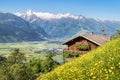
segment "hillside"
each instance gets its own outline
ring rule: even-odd
[[[27,41],[40,41],[45,39],[43,38],[48,36],[47,35],[43,29],[41,28],[37,29],[39,28],[36,28],[36,26],[31,24],[23,19],[17,16],[10,13],[1,13],[0,11],[0,42],[12,42]]]
[[[36,80],[120,80],[120,75],[119,77],[120,71],[120,45],[119,41],[120,43],[120,38],[112,41],[111,41],[95,50],[90,52],[87,54],[63,65],[62,65],[55,69],[53,71],[46,74],[41,77],[40,77]]]

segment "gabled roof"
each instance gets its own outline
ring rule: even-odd
[[[99,45],[99,46],[104,44],[110,40],[110,36],[102,35],[88,34],[80,34],[80,35],[73,38],[63,43],[63,45],[67,45],[69,42],[73,41],[77,38],[82,37],[98,45]]]

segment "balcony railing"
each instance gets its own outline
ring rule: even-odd
[[[89,51],[85,51],[75,50],[66,50],[68,49],[64,50],[64,52],[74,52],[83,53],[87,53]]]

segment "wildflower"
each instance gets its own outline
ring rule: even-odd
[[[96,66],[97,64],[98,63],[93,64]]]
[[[111,73],[114,74],[114,72]]]
[[[93,73],[92,71],[90,75],[93,75]]]
[[[91,78],[95,79],[97,77],[94,76]]]
[[[108,70],[111,74],[112,70],[111,69]]]
[[[111,69],[114,69],[114,67],[111,67]]]

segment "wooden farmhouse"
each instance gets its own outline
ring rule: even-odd
[[[93,50],[100,46],[104,44],[110,40],[110,37],[105,35],[99,34],[101,35],[91,34],[80,34],[80,35],[73,38],[63,43],[63,45],[67,45],[69,47],[65,50],[63,51],[70,52],[85,53],[86,53],[91,50]]]

